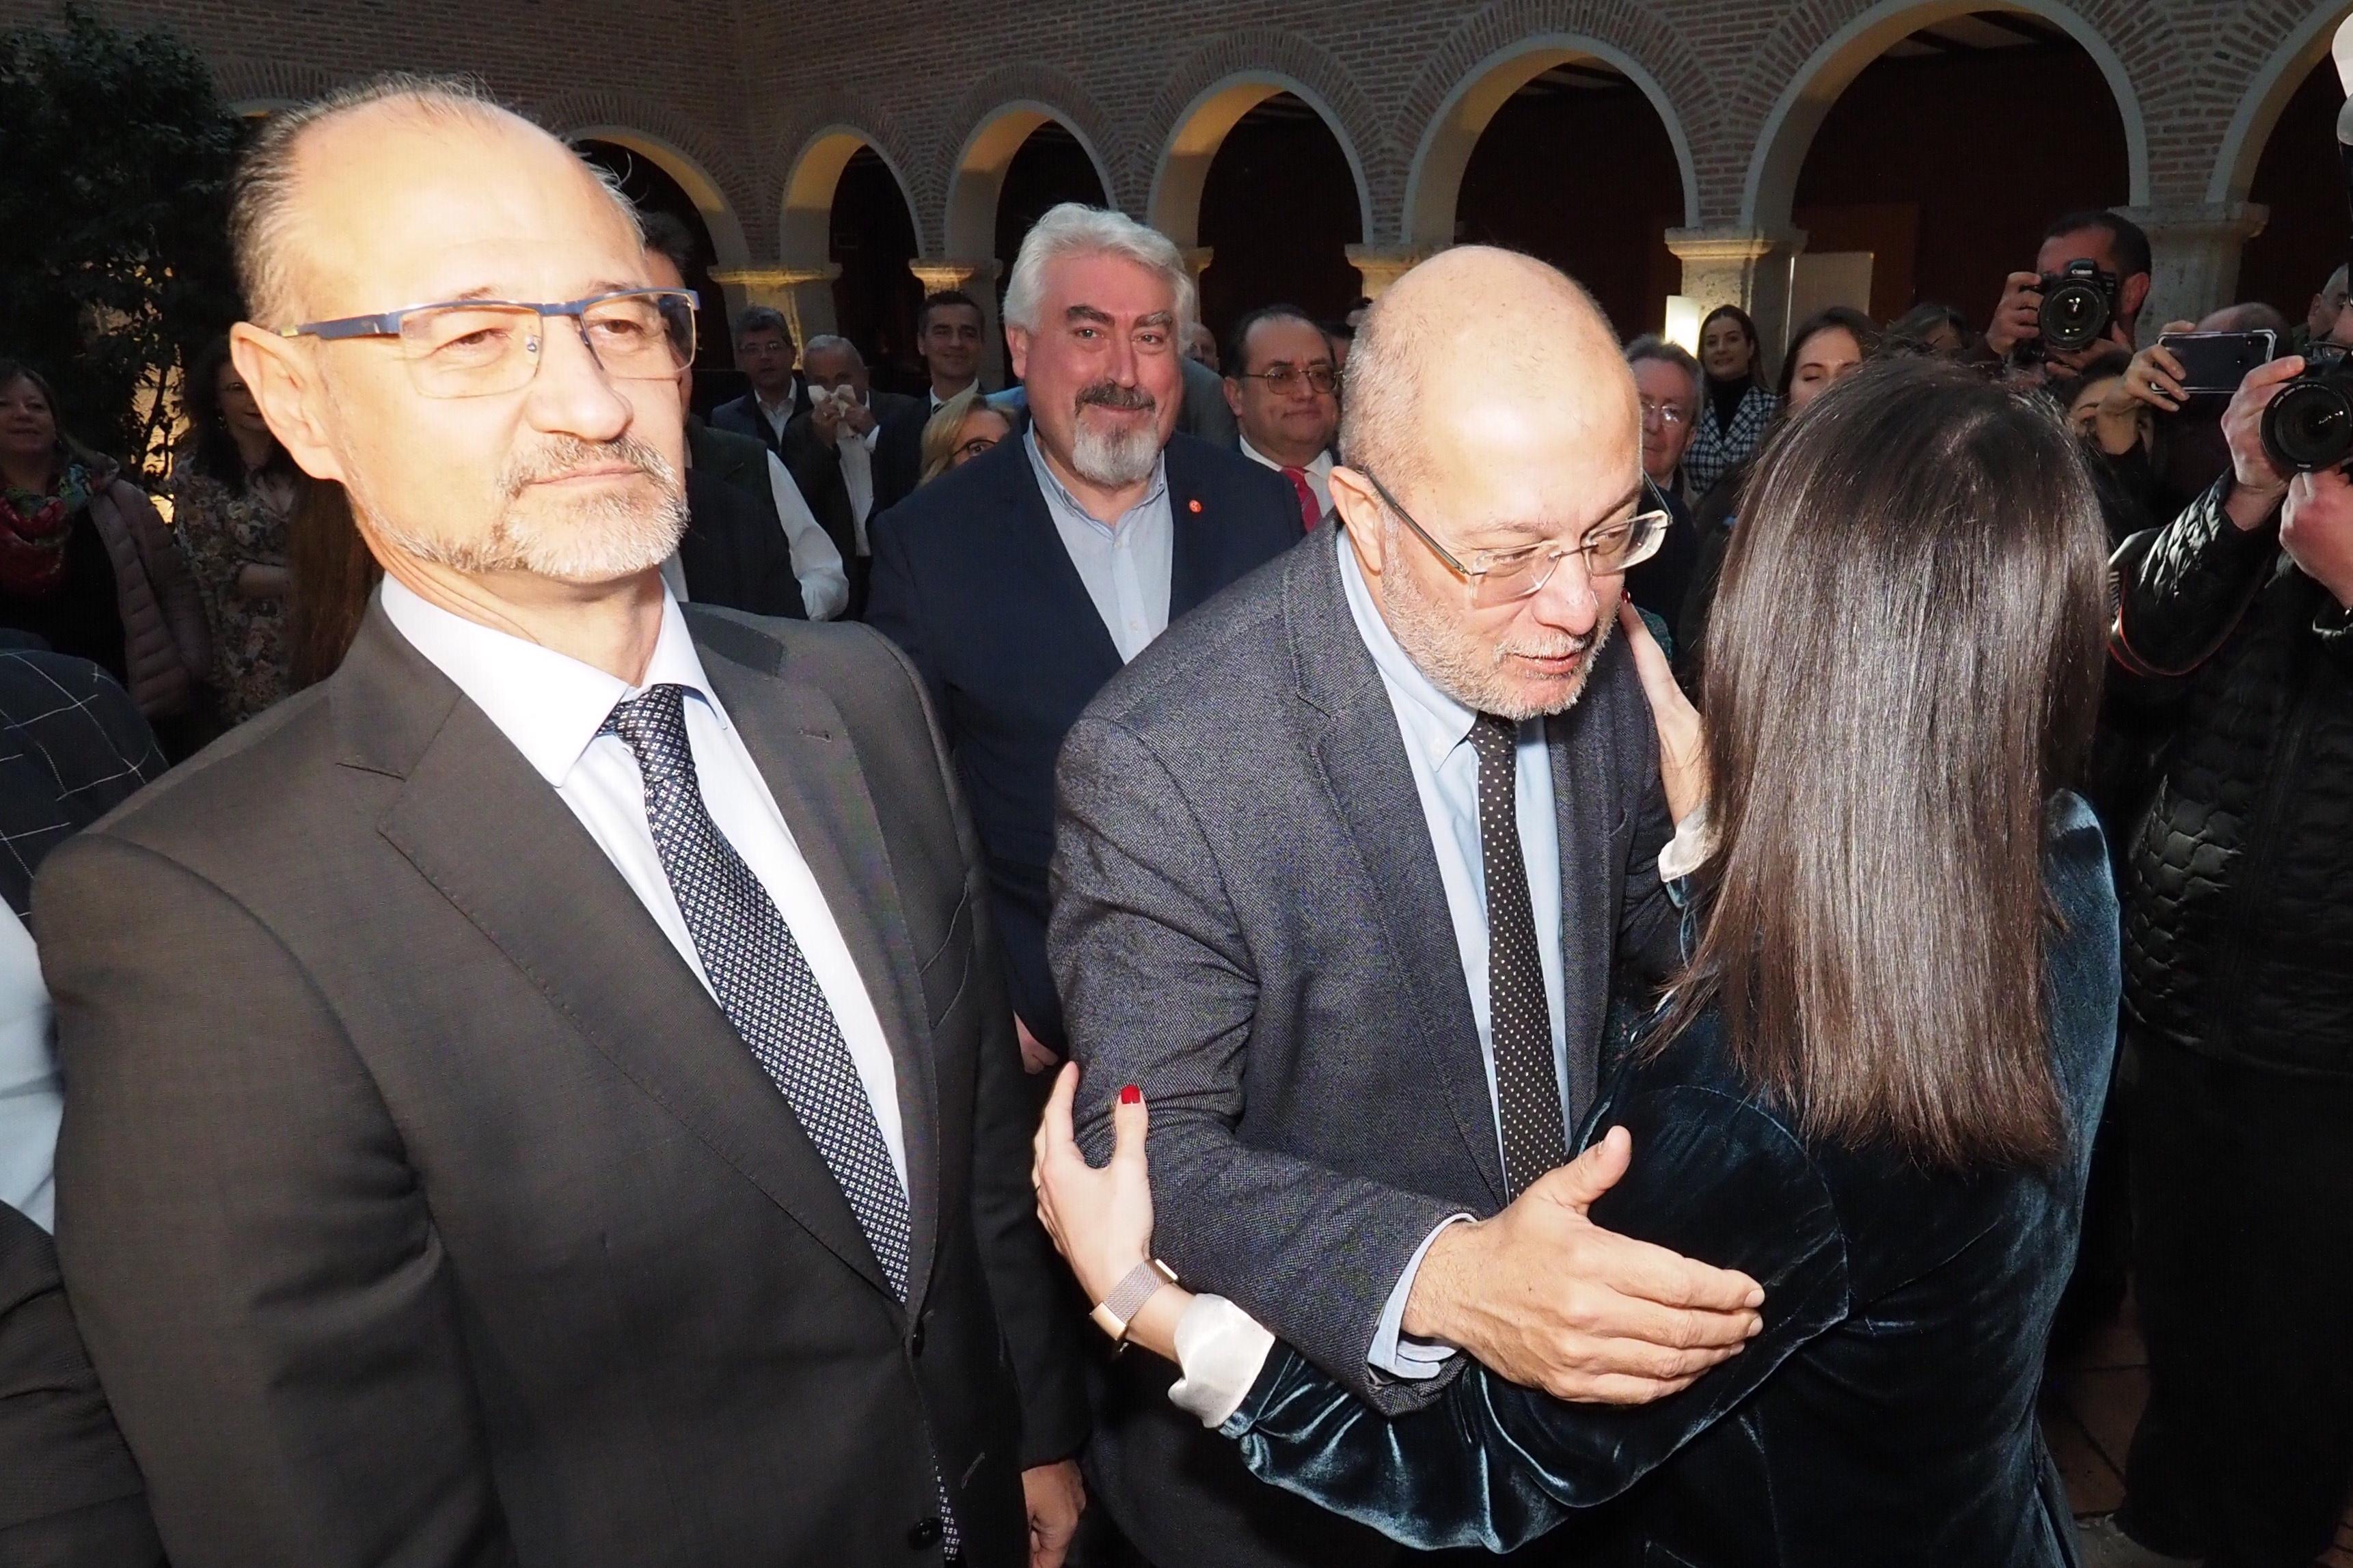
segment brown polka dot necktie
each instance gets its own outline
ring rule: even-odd
[[[1516,820],[1516,762],[1518,726],[1508,719],[1482,712],[1474,721],[1469,738],[1479,763],[1479,818],[1489,940],[1490,1027],[1508,1194],[1514,1199],[1534,1181],[1567,1160],[1563,1105],[1532,900]]]

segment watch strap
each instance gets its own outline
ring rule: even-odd
[[[1114,1342],[1123,1342],[1136,1313],[1165,1285],[1174,1283],[1176,1277],[1169,1267],[1156,1258],[1137,1265],[1115,1284],[1104,1300],[1093,1308],[1091,1315],[1095,1323]]]

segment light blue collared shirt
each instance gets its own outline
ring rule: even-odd
[[[1054,525],[1124,662],[1134,658],[1168,625],[1174,525],[1164,458],[1157,459],[1145,496],[1124,514],[1108,524],[1092,517],[1055,477],[1041,456],[1033,430],[1022,441]]]
[[[1492,1105],[1497,1097],[1489,992],[1489,938],[1478,808],[1478,759],[1468,740],[1476,713],[1436,687],[1399,645],[1372,597],[1345,529],[1332,530],[1348,609],[1379,673],[1398,725],[1437,861],[1478,1034]],[[1559,846],[1551,761],[1542,718],[1520,724],[1516,754],[1515,816],[1536,930],[1565,1127],[1572,1125],[1568,1100]],[[1388,1301],[1367,1359],[1377,1368],[1410,1379],[1433,1375],[1453,1349],[1406,1339],[1400,1330],[1405,1303],[1435,1231],[1412,1258]],[[1495,1133],[1500,1159],[1503,1135],[1499,1111]]]

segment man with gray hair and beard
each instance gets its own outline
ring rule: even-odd
[[[393,78],[271,118],[241,168],[231,226],[252,319],[234,329],[236,363],[293,460],[342,487],[385,583],[338,672],[237,731],[54,854],[33,894],[68,1094],[58,1160],[58,1244],[69,1292],[174,1563],[603,1568],[831,1562],[1055,1568],[1082,1506],[1073,1453],[1086,1431],[1073,1339],[1025,1180],[1030,1114],[979,888],[980,858],[913,670],[872,633],[678,605],[659,575],[684,527],[682,374],[694,352],[694,297],[651,279],[634,214],[568,147],[459,83]]]
[[[1179,617],[1300,539],[1298,504],[1281,477],[1230,452],[1175,433],[1183,395],[1183,346],[1196,318],[1196,288],[1174,244],[1118,212],[1065,204],[1048,211],[1024,240],[1008,280],[1002,313],[1015,371],[1027,391],[1030,429],[916,491],[874,523],[868,624],[897,642],[923,674],[957,759],[989,866],[991,889],[1025,1059],[1039,1069],[1061,1054],[1060,1010],[1044,956],[1054,761],[1068,726],[1105,682]]]
[[[1110,1152],[1112,1105],[1129,1084],[1148,1099],[1155,1246],[1187,1287],[1228,1297],[1384,1413],[1430,1402],[1469,1355],[1513,1381],[1570,1399],[1635,1404],[1678,1391],[1755,1331],[1756,1284],[1595,1227],[1583,1211],[1626,1167],[1608,1152],[1567,1163],[1598,1082],[1614,974],[1656,979],[1676,961],[1678,919],[1657,865],[1670,837],[1653,721],[1619,624],[1626,571],[1656,549],[1665,519],[1643,469],[1638,388],[1600,312],[1567,277],[1523,255],[1458,247],[1409,271],[1374,306],[1352,348],[1333,504],[1340,527],[1315,534],[1152,649],[1104,689],[1071,730],[1060,757],[1050,953],[1080,1068],[1079,1135],[1096,1159]],[[1198,1388],[1145,1356],[1113,1361],[1090,1455],[1090,1483],[1145,1559],[1164,1568],[1284,1568],[1395,1562],[1388,1541],[1255,1481],[1215,1433],[1244,1390],[1217,1397],[1213,1345]],[[1153,1279],[1113,1289],[1113,1321],[1132,1317]]]

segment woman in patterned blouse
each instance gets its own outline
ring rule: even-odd
[[[1725,474],[1746,461],[1761,442],[1781,401],[1762,384],[1759,341],[1753,320],[1740,308],[1725,304],[1712,311],[1702,324],[1700,356],[1705,374],[1700,418],[1683,463],[1691,499],[1696,505]]]
[[[292,690],[286,631],[288,525],[302,479],[271,434],[228,353],[225,337],[200,353],[188,374],[186,397],[191,428],[176,459],[172,480],[175,527],[199,584],[213,637],[212,686],[220,724],[232,727],[271,705]]]

